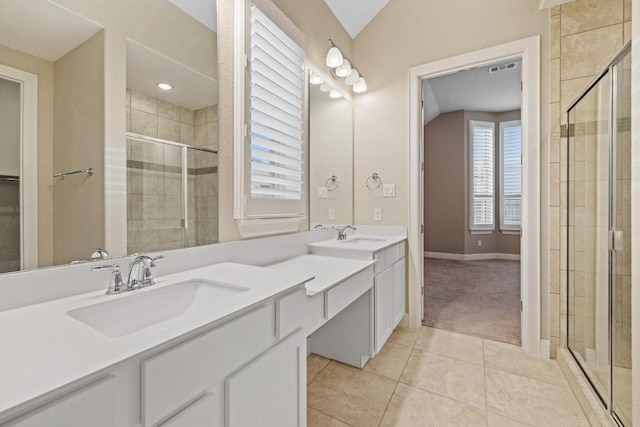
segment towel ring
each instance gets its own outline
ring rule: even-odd
[[[329,192],[335,191],[338,187],[339,185],[337,176],[333,175],[326,181],[325,186]]]
[[[370,190],[376,190],[380,188],[382,183],[382,181],[378,174],[374,172],[371,176],[367,178],[366,183],[367,188]],[[372,186],[373,182],[377,182],[377,186]]]

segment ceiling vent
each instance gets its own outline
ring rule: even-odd
[[[517,67],[517,63],[515,62],[511,62],[513,63],[501,64],[503,65],[490,66],[488,70],[490,74],[493,73],[501,71],[509,70],[513,69]]]

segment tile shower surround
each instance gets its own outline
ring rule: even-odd
[[[181,205],[182,201],[181,174],[182,170],[180,149],[172,146],[127,140],[128,156],[127,166],[128,190],[128,253],[171,249],[183,247],[181,222],[182,218]],[[127,88],[127,131],[213,150],[217,150],[217,106],[212,106],[193,111]],[[188,154],[189,224],[190,232],[189,247],[217,242],[218,238],[217,155],[190,149]]]

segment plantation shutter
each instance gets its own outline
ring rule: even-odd
[[[502,194],[501,230],[519,230],[521,223],[521,204],[522,182],[522,131],[520,121],[513,121],[500,123],[501,133],[501,139],[502,181],[501,186],[502,190]]]
[[[253,4],[250,19],[250,52],[249,57],[250,83],[250,117],[249,126],[250,148],[250,197],[254,199],[285,200],[302,200],[303,182],[303,112],[305,79],[304,74],[304,55],[302,47],[291,38]]]
[[[494,173],[495,153],[494,122],[469,121],[470,128],[471,174],[471,222],[470,226],[471,230],[494,230],[495,205],[495,184]]]

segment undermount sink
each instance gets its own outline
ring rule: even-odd
[[[340,241],[343,243],[354,244],[367,243],[376,242],[380,242],[385,240],[387,239],[378,238],[374,238],[356,237],[358,238],[353,238]]]
[[[68,311],[68,315],[110,337],[121,337],[179,316],[196,307],[218,302],[248,290],[248,288],[234,286],[203,279],[192,279],[186,281],[158,288],[152,288],[142,291],[133,291],[113,300],[79,308]]]

